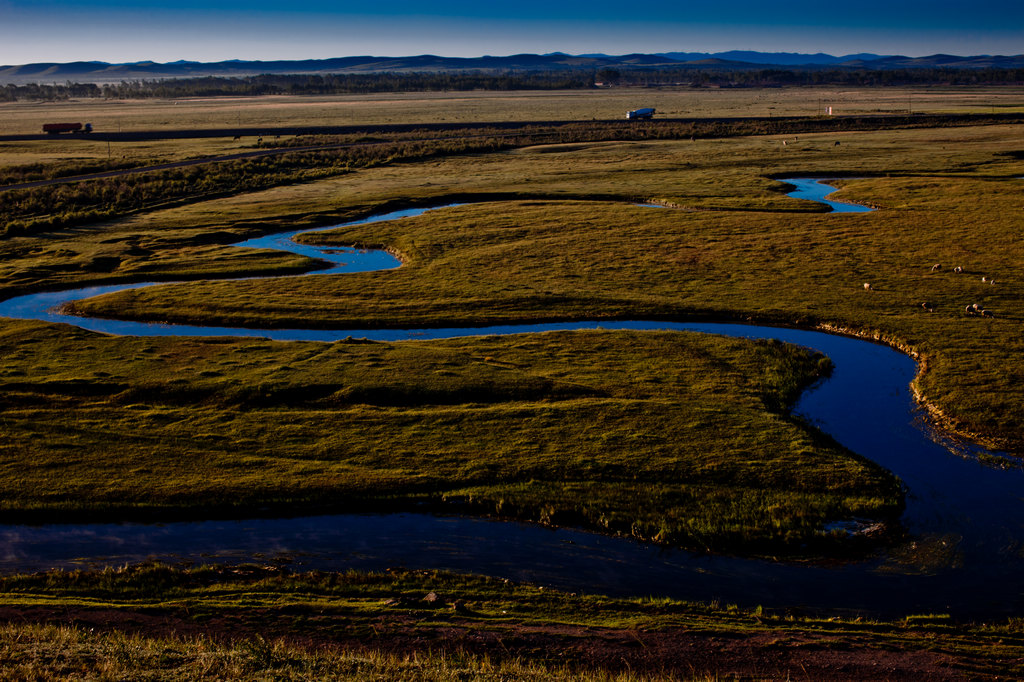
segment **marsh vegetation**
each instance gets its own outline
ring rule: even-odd
[[[333,328],[491,323],[506,320],[703,316],[841,328],[881,339],[918,353],[926,368],[917,385],[923,397],[958,427],[1010,449],[1018,448],[1021,403],[1014,392],[1022,284],[1013,278],[1023,255],[1014,237],[1022,162],[1015,154],[1014,126],[842,134],[839,148],[831,135],[801,136],[784,148],[778,139],[758,137],[725,140],[621,142],[537,146],[505,152],[367,169],[354,177],[261,192],[158,213],[116,224],[110,229],[206,229],[232,239],[244,228],[279,229],[323,224],[395,206],[493,198],[507,200],[451,209],[399,222],[360,226],[316,235],[317,242],[391,247],[403,256],[407,266],[393,272],[272,282],[208,282],[128,292],[77,304],[79,310],[93,315],[260,327],[321,326]],[[883,208],[870,214],[832,216],[818,205],[789,198],[772,176],[824,173],[838,165],[847,176],[837,197]],[[606,201],[596,205],[585,199],[641,198],[678,209],[665,211]],[[965,306],[976,303],[993,312],[993,318],[965,315]],[[314,210],[341,193],[346,201]]]
[[[1024,440],[1020,374],[1022,304],[1020,178],[1024,173],[1018,124],[639,140],[576,139],[489,146],[470,140],[416,154],[385,153],[355,165],[331,155],[225,167],[148,180],[145,198],[117,183],[3,196],[6,222],[0,245],[0,296],[98,283],[151,280],[200,280],[82,301],[75,309],[89,315],[261,327],[404,327],[583,318],[732,319],[826,328],[883,340],[917,355],[923,369],[915,389],[947,426],[1018,453]],[[898,480],[788,414],[796,395],[829,370],[828,360],[792,346],[678,334],[599,332],[405,343],[273,343],[266,340],[115,338],[60,325],[0,321],[0,494],[6,519],[157,518],[241,514],[257,509],[400,509],[418,505],[593,527],[678,545],[747,554],[832,554],[844,543],[823,531],[826,521],[856,516],[892,520],[903,502]],[[401,206],[445,204],[455,200],[480,202],[398,222],[349,227],[309,238],[328,244],[390,247],[406,261],[399,270],[355,275],[226,282],[228,277],[298,273],[317,265],[296,255],[231,249],[233,241],[290,228],[319,227]],[[970,671],[1010,670],[1017,625],[947,631],[928,622],[908,636],[893,625],[837,637],[848,647],[872,641],[949,653]],[[874,213],[838,217],[784,195],[779,176],[839,176],[840,198],[878,207]],[[393,96],[366,107],[350,100],[351,118],[437,120],[452,100]],[[100,149],[69,160],[52,147],[19,145],[16,166],[0,173],[61,173],[56,164],[93,163]],[[593,99],[516,96],[504,103],[510,118],[570,116]],[[200,141],[140,152],[138,163],[218,152],[232,143]],[[280,100],[273,116],[304,121],[325,116],[337,100]],[[17,641],[98,641],[80,631],[23,629],[8,636]],[[216,102],[183,109],[182,128],[207,115],[236,118],[242,105]],[[205,657],[187,645],[152,639],[131,643],[133,650],[172,649],[175,662]],[[637,607],[565,600],[589,622]],[[70,599],[59,577],[5,582],[7,598],[25,585]],[[458,114],[488,121],[501,100],[472,95]],[[302,661],[298,650],[242,637],[235,644]],[[630,629],[660,627],[676,605],[643,619],[621,616]],[[715,94],[694,106],[757,107]],[[149,122],[167,110],[132,106],[124,113]],[[713,609],[706,628],[728,630],[729,614]],[[826,626],[797,621],[778,637]],[[277,589],[254,583],[240,587],[240,595]],[[290,594],[313,594],[316,588],[300,581]],[[272,595],[263,616],[289,601]],[[192,605],[198,597],[187,590],[172,598]],[[934,106],[971,107],[971,97],[952,101]],[[531,623],[555,619],[548,605]],[[976,302],[994,317],[965,313]],[[806,105],[801,94],[787,101],[795,111]],[[251,114],[271,121],[263,102]],[[11,597],[15,611],[36,607]],[[672,210],[633,206],[640,199]],[[133,590],[118,577],[113,590]]]
[[[442,342],[304,344],[251,341],[114,338],[20,322],[4,328],[5,369],[4,507],[9,518],[119,517],[138,518],[252,512],[271,505],[283,512],[407,508],[415,503],[604,529],[673,544],[749,552],[800,548],[823,541],[823,522],[834,518],[895,516],[900,506],[900,490],[884,472],[826,442],[786,415],[786,408],[803,387],[827,370],[827,361],[785,345],[674,334],[571,333]]]
[[[939,614],[919,614],[888,621],[772,613],[720,604],[702,605],[655,598],[629,600],[561,593],[506,581],[433,572],[394,571],[380,574],[294,574],[267,566],[177,569],[160,565],[101,572],[71,572],[9,577],[0,581],[0,611],[20,613],[19,621],[0,627],[0,667],[10,679],[125,678],[189,679],[490,680],[717,680],[725,675],[747,679],[784,679],[802,674],[814,679],[997,679],[1021,675],[1022,638],[1019,620],[989,625],[960,625]]]

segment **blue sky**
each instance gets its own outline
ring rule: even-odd
[[[451,56],[507,55],[523,52],[605,53],[748,50],[843,53],[864,52],[918,56],[929,54],[1024,54],[1024,3],[1020,0],[906,0],[862,0],[858,2],[734,0],[728,3],[679,0],[521,0],[517,2],[438,0],[429,3],[398,0],[268,2],[264,0],[92,0],[86,3],[63,0],[0,0],[0,64],[94,60],[117,62],[149,60],[292,59],[362,55],[399,56],[430,53]]]

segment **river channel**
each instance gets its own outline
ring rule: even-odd
[[[624,596],[652,595],[753,606],[870,613],[885,616],[938,612],[988,618],[1024,613],[1024,473],[1018,466],[990,468],[977,455],[992,454],[970,445],[951,446],[929,430],[908,389],[917,368],[911,358],[886,346],[859,339],[799,329],[732,324],[635,321],[558,323],[467,328],[384,330],[266,330],[165,325],[64,316],[55,310],[61,304],[105,293],[156,284],[144,283],[35,294],[0,302],[0,316],[67,323],[98,332],[123,335],[254,336],[279,340],[333,341],[350,336],[391,341],[584,329],[685,330],[754,338],[771,338],[812,348],[829,355],[835,367],[832,377],[804,393],[794,411],[847,447],[893,471],[907,486],[907,505],[902,521],[912,540],[870,560],[826,565],[776,562],[694,553],[581,531],[483,519],[415,514],[357,514],[156,524],[71,524],[0,526],[0,572],[124,564],[149,559],[172,561],[282,561],[298,569],[346,570],[397,567],[452,570],[501,576],[570,590]],[[238,243],[240,247],[277,248],[331,261],[333,267],[302,276],[394,268],[402,263],[384,252],[296,245],[290,232]],[[826,202],[839,214],[866,211],[865,207],[827,201],[831,188],[812,178],[784,179],[798,188],[791,196]],[[391,220],[424,212],[417,208],[358,221]]]

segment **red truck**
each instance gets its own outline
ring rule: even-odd
[[[92,127],[91,123],[81,124],[83,123],[52,123],[43,125],[43,131],[48,134],[55,135],[65,132],[78,133],[88,133],[92,132]]]

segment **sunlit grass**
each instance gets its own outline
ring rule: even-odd
[[[908,674],[1020,677],[1022,656],[1021,627],[1017,620],[987,625],[960,624],[943,613],[915,614],[890,620],[785,614],[726,605],[690,603],[661,598],[623,599],[566,593],[499,580],[437,572],[300,574],[259,566],[180,569],[154,565],[98,572],[58,572],[0,579],[0,608],[19,612],[18,621],[0,626],[0,673],[6,679],[151,679],[566,680],[716,680],[725,668],[751,679],[784,679],[799,671],[813,677],[851,679]]]
[[[464,206],[392,223],[377,223],[308,238],[322,243],[388,245],[403,255],[407,265],[399,270],[350,276],[304,278],[285,282],[204,283],[128,292],[77,304],[78,309],[96,314],[241,326],[362,328],[383,326],[466,325],[535,320],[704,316],[839,328],[886,340],[920,355],[926,369],[917,389],[961,429],[986,436],[1011,449],[1020,442],[1024,405],[1017,394],[1022,288],[1015,275],[1024,259],[1016,232],[1017,178],[929,176],[846,180],[836,196],[878,205],[881,211],[856,215],[730,211],[675,211],[604,202],[506,202]],[[749,180],[754,205],[794,206],[796,201],[770,191],[770,181]],[[994,313],[992,318],[965,315],[964,308],[975,303]]]
[[[788,346],[690,334],[585,332],[411,343],[268,343],[263,341],[112,338],[21,322],[2,332],[5,438],[0,478],[1,506],[9,518],[63,518],[69,513],[109,516],[188,516],[271,507],[284,511],[407,507],[414,501],[551,523],[592,527],[672,544],[737,551],[798,551],[835,540],[821,530],[826,520],[855,517],[889,518],[900,509],[900,491],[888,474],[826,443],[785,412],[802,388],[829,369],[826,360]]]
[[[804,136],[785,147],[775,138],[559,145],[371,168],[338,179],[220,199],[48,235],[5,240],[0,286],[6,293],[95,282],[283,272],[312,264],[302,259],[266,252],[245,254],[222,245],[254,233],[325,224],[392,206],[478,199],[503,201],[459,207],[408,220],[351,228],[317,240],[391,246],[407,259],[401,270],[350,276],[182,285],[127,293],[79,304],[100,314],[262,326],[402,326],[599,317],[720,317],[836,327],[881,338],[918,352],[928,365],[918,388],[961,429],[1019,443],[1014,322],[1019,315],[1013,184],[1024,170],[1010,126]],[[891,488],[867,468],[842,472],[849,484],[833,488],[811,462],[831,452],[800,426],[777,416],[792,395],[712,406],[712,393],[740,398],[764,369],[755,353],[725,344],[741,371],[723,375],[723,386],[696,383],[680,405],[619,392],[643,361],[626,359],[619,341],[607,344],[618,365],[595,379],[605,348],[583,350],[584,335],[559,337],[561,369],[540,373],[500,364],[505,355],[525,354],[509,339],[480,354],[501,362],[437,366],[398,346],[327,346],[360,355],[362,366],[326,382],[321,358],[303,368],[283,345],[244,341],[245,353],[225,358],[231,343],[99,339],[88,334],[13,325],[6,374],[11,390],[8,511],[207,509],[214,496],[230,509],[265,503],[319,506],[328,498],[356,505],[373,498],[454,500],[543,521],[581,523],[694,546],[803,540],[826,518],[894,509]],[[839,196],[881,207],[876,213],[840,217],[785,196],[776,177],[840,170],[849,176]],[[673,350],[660,377],[720,376],[721,364],[691,366]],[[331,434],[330,425],[340,419],[364,433],[362,450]],[[686,463],[710,452],[728,465],[710,475]],[[994,319],[964,317],[962,301],[979,301],[997,313]],[[619,461],[636,448],[656,456],[643,466]],[[649,199],[680,207],[674,210],[630,206],[626,199]],[[129,471],[143,484],[128,492],[114,473]],[[542,504],[555,490],[567,490],[565,505]],[[55,462],[67,460],[79,475],[59,476]],[[676,464],[673,441],[694,446]],[[165,370],[141,348],[172,358]],[[528,426],[520,437],[505,438],[509,424]],[[698,509],[706,497],[722,515]],[[962,278],[949,271],[955,263],[969,269]],[[1000,285],[981,285],[980,274],[995,277]],[[811,375],[793,368],[796,386]]]
[[[539,120],[623,119],[626,111],[642,106],[652,106],[664,117],[817,116],[829,105],[839,115],[891,113],[905,113],[909,107],[917,113],[984,113],[1024,109],[1024,98],[1015,87],[928,87],[841,88],[837,87],[708,89],[680,88],[623,88],[569,91],[384,93],[371,95],[317,96],[216,97],[157,100],[74,100],[44,103],[26,102],[0,103],[0,134],[41,132],[42,123],[58,121],[92,122],[97,131],[241,127],[252,128],[292,125],[362,125],[386,123],[480,122]]]

